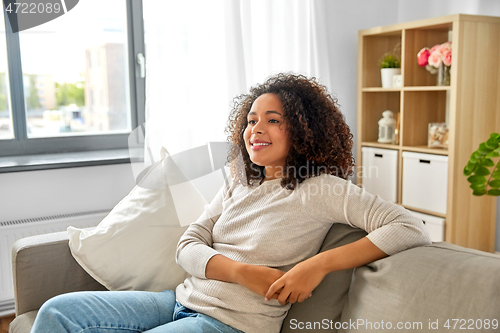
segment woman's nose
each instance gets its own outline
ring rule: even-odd
[[[258,121],[252,128],[252,133],[257,133],[262,134],[264,131],[264,124],[263,126],[262,121]]]

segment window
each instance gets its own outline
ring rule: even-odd
[[[145,84],[136,61],[136,55],[144,52],[142,0],[86,0],[79,3],[67,13],[39,26],[13,33],[8,16],[1,16],[0,24],[4,24],[6,33],[0,35],[0,156],[7,156],[127,148],[129,133],[144,122],[144,112]]]
[[[14,137],[12,128],[12,119],[10,111],[10,97],[8,81],[8,75],[7,70],[8,66],[7,61],[7,52],[5,40],[5,33],[4,36],[0,36],[0,140],[11,139]],[[4,24],[4,19],[2,15],[0,15],[0,24]]]

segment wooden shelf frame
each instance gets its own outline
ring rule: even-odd
[[[391,88],[373,87],[370,87],[362,88],[362,92],[384,92],[405,91],[447,91],[451,90],[451,86],[415,86],[411,87],[407,87]]]
[[[366,147],[372,147],[377,148],[397,150],[401,152],[406,151],[416,152],[423,153],[441,155],[448,155],[448,149],[442,148],[429,148],[425,145],[419,146],[405,146],[392,144],[388,144],[375,142],[368,142],[366,141],[361,143],[361,146]]]
[[[448,156],[448,181],[446,214],[433,213],[420,208],[414,210],[446,218],[446,241],[466,247],[493,252],[495,245],[496,197],[474,197],[464,174],[463,169],[473,151],[494,132],[500,128],[500,59],[500,17],[457,14],[447,16],[363,30],[359,31],[358,86],[358,113],[357,168],[362,165],[361,147],[365,146],[398,150],[398,204],[402,203],[402,151],[408,151]],[[436,86],[436,77],[417,64],[416,54],[423,47],[429,47],[450,40],[453,51],[450,86]],[[401,43],[402,87],[394,88],[382,88],[378,63],[383,54],[394,49],[396,43]],[[378,144],[378,122],[383,111],[388,109],[400,113],[399,145]],[[427,132],[429,122],[447,122],[449,127],[449,149],[427,148]]]

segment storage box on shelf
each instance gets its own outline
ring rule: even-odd
[[[434,216],[413,211],[409,211],[423,221],[428,232],[433,242],[440,242],[445,240],[445,222],[444,218]]]
[[[443,156],[431,154],[425,154],[406,151],[402,153],[403,161],[402,196],[402,205],[410,207],[425,210],[441,214],[446,214],[447,194],[447,186],[448,156]]]
[[[494,251],[496,215],[496,197],[474,197],[462,170],[473,151],[494,132],[500,128],[500,103],[498,92],[500,88],[500,17],[490,17],[459,14],[359,31],[358,112],[358,166],[368,167],[371,163],[362,154],[362,147],[392,149],[397,152],[397,203],[404,204],[404,193],[416,189],[415,179],[411,182],[412,172],[403,163],[403,152],[431,154],[447,158],[448,162],[444,172],[446,203],[439,209],[426,204],[415,207],[409,204],[403,206],[413,210],[446,220],[445,240],[459,245],[486,251]],[[417,53],[424,47],[430,47],[448,41],[452,42],[451,86],[437,86],[437,77],[417,64]],[[402,88],[381,88],[379,61],[383,54],[392,50],[397,43],[401,43]],[[399,144],[378,144],[378,122],[386,109],[400,114]],[[428,148],[428,123],[446,122],[449,129],[448,148]],[[405,185],[404,177],[411,181]],[[360,183],[365,181],[361,176]]]
[[[362,147],[363,161],[363,167],[362,171],[363,177],[363,185],[365,190],[373,194],[378,194],[382,198],[393,202],[397,202],[397,183],[398,161],[398,150],[383,149],[370,147]]]

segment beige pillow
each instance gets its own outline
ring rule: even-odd
[[[186,216],[200,216],[206,203],[204,198],[188,180],[185,184],[178,184],[173,187],[168,184],[168,175],[179,174],[178,170],[171,170],[176,166],[171,157],[167,155],[166,150],[162,147],[162,159],[151,167],[143,178],[126,197],[121,200],[96,228],[89,230],[79,229],[72,227],[68,228],[70,250],[77,262],[96,280],[110,290],[134,290],[157,291],[173,289],[189,275],[175,262],[175,252],[179,239],[187,227]],[[180,198],[172,198],[172,193],[178,190],[179,185],[183,187],[182,199],[190,203],[183,208],[174,202]],[[187,208],[189,214],[181,212]]]

